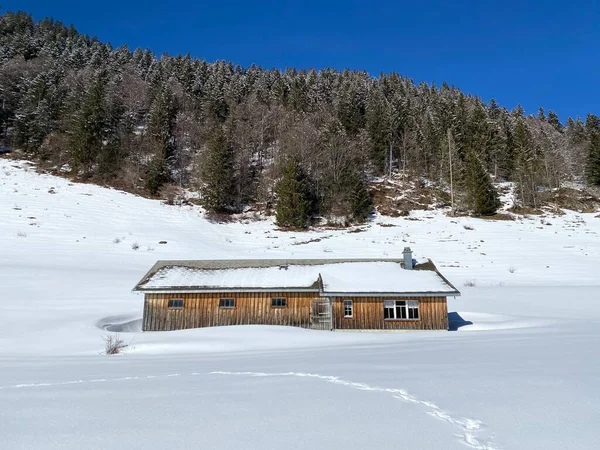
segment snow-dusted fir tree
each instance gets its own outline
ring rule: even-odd
[[[562,132],[563,131],[563,127],[561,123],[557,114],[551,110],[549,110],[548,113],[548,117],[547,119],[548,123],[552,125],[558,132]]]
[[[593,114],[588,114],[586,121],[586,129],[589,137],[587,165],[586,166],[586,174],[588,183],[596,186],[600,185],[600,118]]]
[[[496,213],[498,209],[501,205],[498,197],[498,193],[492,183],[491,178],[479,156],[472,150],[468,149],[465,162],[466,168],[467,201],[469,207],[476,215],[490,215]]]
[[[80,107],[73,115],[70,126],[69,139],[72,170],[76,173],[82,169],[88,175],[102,146],[105,129],[105,120],[106,120],[104,100],[107,74],[104,72],[100,72],[92,78],[91,83],[84,93],[83,101]]]
[[[348,180],[352,187],[350,194],[350,207],[351,217],[354,222],[364,222],[373,210],[373,203],[371,195],[369,191],[363,174],[355,170]]]
[[[171,173],[169,165],[174,155],[175,147],[175,122],[177,111],[175,100],[168,86],[164,85],[157,94],[151,106],[148,116],[148,131],[147,135],[152,153],[152,158],[146,172],[145,181],[146,187],[151,194],[156,195],[164,184],[171,180]]]
[[[234,166],[233,155],[231,146],[224,131],[221,126],[217,126],[208,140],[206,147],[202,155],[201,174],[200,178],[202,183],[200,191],[203,205],[209,213],[224,213],[231,211],[234,198]]]
[[[284,227],[304,228],[308,226],[312,213],[312,203],[307,178],[296,158],[291,157],[286,161],[281,178],[278,182],[276,188],[277,199],[276,210],[276,221],[279,226]]]

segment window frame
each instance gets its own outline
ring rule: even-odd
[[[344,299],[343,302],[343,313],[344,313],[343,317],[346,318],[353,318],[353,300],[349,299]],[[347,314],[348,309],[350,312],[350,314]]]
[[[174,310],[179,310],[184,309],[185,303],[184,299],[178,298],[174,298],[172,299],[168,299],[167,308],[167,309]],[[176,301],[178,305],[180,301],[180,306],[176,306],[175,305],[174,305]]]
[[[407,320],[420,320],[421,315],[420,314],[420,304],[418,300],[412,299],[406,299]],[[411,317],[411,312],[412,314],[413,317]],[[416,315],[415,317],[415,313],[416,311]]]
[[[271,299],[271,307],[274,308],[287,308],[287,298],[279,297],[274,297],[272,298]]]
[[[219,308],[222,309],[235,309],[236,305],[235,302],[235,298],[227,297],[229,298],[220,298],[219,301]]]
[[[383,305],[384,310],[383,313],[385,321],[421,321],[420,304],[419,300],[413,299],[407,299],[399,300],[396,299],[392,300],[384,300]],[[386,317],[386,310],[388,310],[388,317]],[[389,317],[391,310],[393,317]]]

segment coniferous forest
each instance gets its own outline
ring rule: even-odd
[[[5,146],[19,150],[49,169],[68,173],[77,178],[155,196],[166,196],[179,187],[198,191],[206,211],[218,214],[236,213],[253,204],[276,205],[277,218],[282,226],[306,227],[312,216],[341,218],[353,223],[363,221],[372,210],[367,180],[399,173],[447,188],[452,177],[457,206],[478,215],[493,214],[500,205],[494,182],[513,181],[519,206],[538,207],[540,191],[574,181],[600,186],[600,118],[592,113],[583,118],[559,118],[553,111],[540,108],[536,116],[526,116],[520,106],[510,111],[493,101],[487,102],[447,85],[419,84],[394,72],[376,77],[360,71],[244,68],[224,61],[209,62],[189,56],[155,55],[148,49],[114,48],[49,18],[35,22],[29,14],[7,12],[0,17],[0,136]]]

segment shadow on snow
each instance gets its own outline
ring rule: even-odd
[[[464,320],[460,315],[458,312],[449,312],[448,315],[448,319],[449,331],[456,331],[461,327],[474,324],[472,323],[474,322]]]

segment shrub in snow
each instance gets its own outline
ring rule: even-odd
[[[118,354],[122,352],[127,346],[121,338],[117,335],[110,335],[103,337],[105,345],[105,354],[108,355]]]
[[[116,244],[117,244],[121,242],[121,238],[117,237],[112,241]]]
[[[517,270],[512,266],[510,267],[509,267],[508,271],[511,273],[513,273]]]
[[[463,226],[465,230],[474,230],[474,228],[468,225],[465,225]]]
[[[24,232],[20,231],[17,233],[17,237],[23,238],[27,237],[27,234]]]
[[[136,242],[134,242],[131,247],[132,247],[133,250],[137,251],[140,247],[140,245]]]
[[[184,192],[183,194],[182,190],[175,185],[169,184],[162,187],[159,194],[166,204],[171,205],[181,205],[185,199]]]
[[[465,288],[466,287],[474,287],[476,286],[476,282],[473,280],[469,280],[464,283]]]

